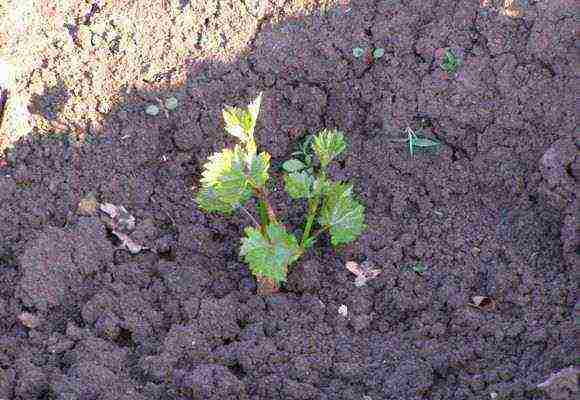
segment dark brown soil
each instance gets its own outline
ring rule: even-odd
[[[409,0],[270,0],[58,1],[53,5],[11,0],[0,14],[0,85],[7,91],[0,136],[5,155],[0,161],[0,399],[28,400],[185,399],[311,400],[523,399],[574,398],[570,385],[543,391],[536,387],[555,373],[577,363],[576,318],[579,243],[577,233],[579,165],[575,113],[578,62],[573,1]],[[280,295],[256,297],[254,280],[238,257],[239,238],[248,221],[241,215],[230,218],[202,214],[192,201],[205,157],[233,141],[224,133],[220,114],[224,105],[246,105],[260,90],[265,92],[257,137],[276,165],[288,158],[301,138],[326,126],[346,131],[351,150],[332,171],[334,178],[351,180],[367,209],[367,231],[356,243],[336,251],[324,240],[293,269]],[[137,222],[131,239],[149,249],[131,255],[98,215],[78,205],[92,194],[98,202],[124,206]],[[399,137],[407,126],[443,143],[438,152],[411,156]],[[345,262],[366,261],[383,270],[378,277],[359,289]],[[300,223],[304,209],[277,190],[273,204],[288,225]],[[177,97],[178,108],[152,116],[145,113],[146,106]],[[446,73],[438,66],[446,48],[461,61],[457,73]],[[372,59],[374,48],[385,49],[384,57]],[[358,59],[352,53],[357,46],[367,53]],[[475,296],[487,296],[485,304],[473,304]],[[425,271],[412,270],[420,261]],[[345,304],[347,315],[337,312]]]

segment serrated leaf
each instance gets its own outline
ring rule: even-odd
[[[248,265],[254,275],[261,276],[273,279],[278,283],[285,281],[289,266],[299,258],[302,253],[295,237],[284,230],[280,225],[270,224],[266,229],[265,235],[258,229],[254,227],[249,227],[245,229],[245,236],[242,240],[242,245],[240,250],[240,254]]]
[[[282,164],[282,168],[287,172],[297,172],[302,170],[307,167],[304,163],[297,159],[291,159],[286,161]]]
[[[253,139],[253,131],[254,125],[252,121],[252,117],[249,111],[236,107],[226,106],[222,113],[226,124],[225,129],[228,133],[245,143]]]
[[[250,177],[255,184],[260,187],[264,186],[269,177],[268,172],[270,165],[270,154],[263,152],[258,155],[251,155],[249,162]]]
[[[201,180],[202,186],[205,191],[201,199],[203,205],[212,208],[207,202],[214,200],[219,203],[214,208],[218,210],[224,209],[223,203],[233,208],[246,202],[251,197],[251,188],[244,172],[244,155],[240,147],[238,145],[233,149],[225,149],[209,157],[208,162],[204,165],[204,169]]]
[[[327,179],[322,176],[318,176],[313,183],[313,187],[312,190],[313,196],[320,196],[324,195],[325,191],[329,187],[330,183]]]
[[[254,138],[254,131],[257,121],[261,104],[262,95],[261,92],[254,101],[248,105],[247,109],[243,109],[236,107],[226,106],[222,113],[226,125],[225,128],[228,133],[246,143],[252,142]]]
[[[329,230],[331,237],[331,242],[334,246],[350,242],[360,235],[366,226],[364,223],[364,207],[353,198],[352,189],[351,185],[344,183],[332,183],[325,192],[323,203],[318,221],[322,227]]]
[[[307,171],[303,171],[301,172],[295,172],[288,174],[284,175],[285,189],[287,191],[291,198],[296,199],[307,198],[311,197],[312,193],[312,187],[314,182],[314,178]]]
[[[252,133],[254,129],[257,121],[261,105],[262,97],[262,92],[260,92],[257,97],[248,107],[248,111],[251,117],[251,118],[252,123],[251,128]]]
[[[346,146],[344,135],[341,131],[324,129],[315,136],[312,147],[319,159],[322,167],[324,168],[337,156],[345,150]]]
[[[198,193],[196,197],[196,202],[199,207],[205,211],[210,212],[217,212],[225,214],[229,214],[234,211],[234,207],[220,200],[216,193],[214,189],[210,187],[203,187]]]

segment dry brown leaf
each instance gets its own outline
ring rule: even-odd
[[[354,274],[358,276],[362,274],[363,273],[358,263],[357,263],[353,261],[347,261],[345,265],[348,270]]]
[[[94,194],[89,194],[87,197],[80,200],[78,206],[78,214],[86,216],[91,216],[96,214],[99,204],[95,198]]]
[[[119,231],[128,232],[132,231],[135,227],[135,218],[122,206],[116,206],[110,203],[102,203],[100,206],[100,210],[109,216],[111,218],[109,220],[105,219],[105,222],[111,229]]]
[[[18,319],[21,323],[24,326],[28,328],[33,329],[40,325],[40,318],[33,314],[28,312],[24,312],[19,315],[18,314]]]
[[[115,231],[111,232],[120,239],[122,243],[122,246],[126,248],[131,254],[136,254],[143,250],[147,249],[147,247],[142,246],[131,239],[128,235],[121,232]]]
[[[357,276],[355,280],[355,286],[360,287],[364,286],[368,281],[373,279],[379,275],[382,271],[380,269],[372,268],[368,263],[364,262],[360,265],[353,261],[348,261],[345,265],[348,270]]]
[[[496,304],[494,300],[492,298],[485,296],[472,296],[472,301],[469,305],[474,307],[480,309],[488,311],[493,310],[496,308]]]

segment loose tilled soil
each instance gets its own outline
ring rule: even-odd
[[[576,387],[559,378],[542,390],[536,387],[555,373],[577,363],[575,317],[578,250],[575,189],[579,176],[574,105],[578,55],[573,1],[409,0],[324,1],[304,0],[234,0],[44,1],[4,0],[0,5],[0,84],[5,102],[0,136],[5,155],[0,164],[0,399],[210,399],[323,399],[327,400],[438,399],[571,399]],[[239,238],[248,221],[244,215],[228,218],[200,213],[192,199],[207,155],[234,142],[224,133],[221,112],[224,105],[247,105],[259,91],[265,92],[257,139],[273,157],[273,177],[301,140],[324,126],[346,131],[350,150],[331,171],[333,178],[351,180],[367,210],[368,229],[356,243],[334,250],[325,239],[293,269],[281,294],[256,297],[254,281],[238,257]],[[137,223],[130,239],[151,249],[130,254],[90,206],[92,200],[126,207]],[[442,142],[438,152],[410,155],[400,133],[408,126]],[[288,226],[299,226],[305,209],[277,189],[272,201]],[[346,261],[368,262],[383,272],[360,289],[345,266]],[[447,74],[438,66],[446,48],[460,59],[458,72]],[[174,111],[162,106],[169,96],[179,100]],[[161,106],[157,116],[144,113],[150,104]],[[386,51],[380,59],[370,56],[378,47]],[[355,47],[366,53],[355,58]],[[486,296],[478,308],[476,296]]]

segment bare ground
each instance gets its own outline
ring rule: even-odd
[[[362,399],[572,399],[574,389],[560,383],[542,391],[536,387],[554,373],[576,363],[577,273],[578,253],[577,221],[578,145],[574,105],[578,57],[572,1],[315,1],[311,0],[229,1],[56,1],[52,6],[14,0],[0,6],[0,83],[7,97],[0,133],[4,156],[0,168],[0,399]],[[336,127],[348,133],[349,153],[332,172],[334,178],[352,180],[367,209],[367,231],[355,244],[335,251],[325,241],[295,267],[280,295],[256,297],[254,281],[238,257],[239,236],[248,221],[241,215],[230,219],[202,214],[192,200],[203,162],[210,153],[232,143],[222,130],[221,111],[224,105],[246,105],[260,90],[265,94],[257,138],[278,164],[289,157],[299,140],[323,127]],[[78,204],[91,195],[99,202],[125,206],[137,221],[133,240],[152,249],[130,255],[96,214]],[[443,143],[438,153],[411,156],[398,138],[407,125]],[[350,260],[371,262],[383,272],[362,289],[343,265]],[[289,224],[299,224],[304,210],[278,190],[274,196],[275,206]],[[439,66],[444,49],[450,49],[461,58],[457,74],[446,74]],[[152,116],[143,112],[148,105],[162,103],[171,96],[179,100],[177,109]],[[475,296],[487,296],[485,307],[473,307]],[[386,50],[382,58],[368,57],[376,47]],[[426,270],[419,274],[409,267],[420,261]],[[367,52],[359,59],[352,54],[355,46]],[[346,304],[347,316],[337,313]]]

